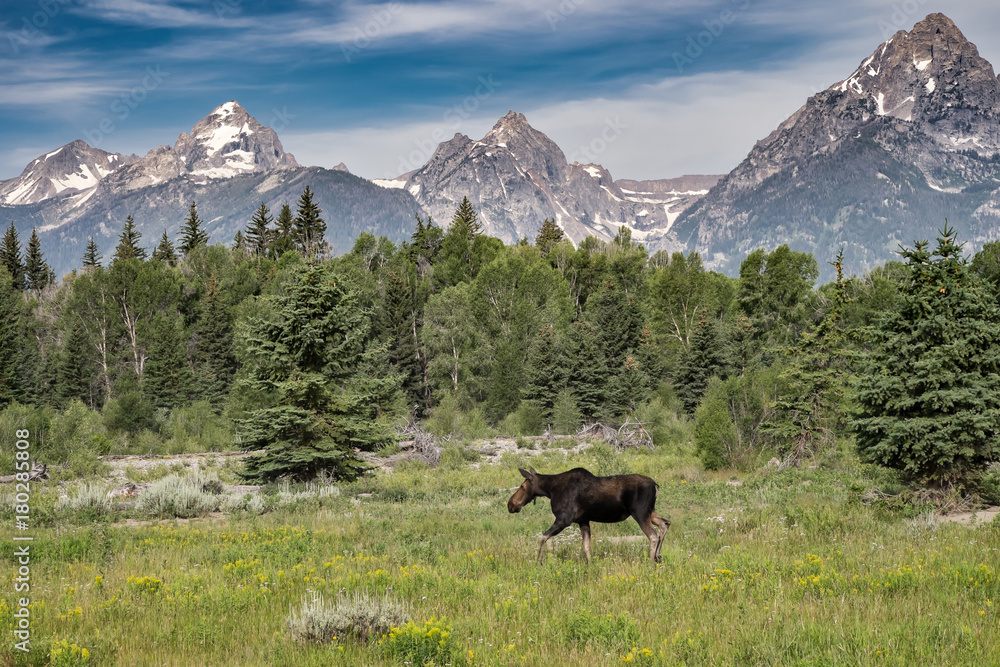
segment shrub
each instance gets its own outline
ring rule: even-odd
[[[563,389],[557,393],[552,412],[552,430],[555,435],[574,435],[580,427],[582,419],[582,415],[575,395],[571,389]]]
[[[187,476],[170,475],[152,484],[143,491],[139,498],[137,506],[140,511],[156,516],[185,518],[204,515],[216,510],[221,504],[217,491],[219,483],[217,478],[195,472]]]
[[[472,406],[464,407],[460,398],[456,395],[449,392],[444,395],[438,405],[434,407],[425,423],[426,430],[436,436],[441,437],[451,435],[470,440],[488,437],[492,434],[492,430],[488,426],[482,408],[478,406]]]
[[[105,427],[112,432],[126,432],[132,434],[136,434],[145,429],[152,429],[156,427],[153,405],[137,391],[127,391],[117,398],[110,400],[104,407],[103,413]]]
[[[338,596],[334,604],[329,605],[319,593],[303,600],[298,611],[292,610],[285,621],[294,640],[299,641],[327,642],[339,638],[352,636],[364,641],[371,636],[380,636],[389,633],[391,629],[404,623],[409,618],[405,605],[389,598],[387,594],[381,598],[371,598],[367,592],[356,592],[351,596]]]
[[[76,495],[60,498],[57,502],[57,508],[64,511],[85,512],[89,511],[97,515],[104,515],[112,510],[112,501],[106,497],[106,492],[100,485],[87,483],[78,487]]]
[[[452,639],[450,626],[444,620],[432,617],[421,626],[410,621],[401,627],[395,627],[378,643],[383,651],[397,664],[430,665],[457,665],[465,663],[461,655],[461,650]]]
[[[762,427],[769,414],[769,397],[773,395],[778,382],[778,368],[767,371],[732,377],[724,381],[714,378],[710,379],[704,398],[695,413],[695,441],[697,453],[707,469],[717,469],[731,466],[743,469],[750,467],[758,460],[769,442]]]

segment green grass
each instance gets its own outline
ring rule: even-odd
[[[10,649],[15,595],[9,582],[0,593],[1,664],[49,664],[49,650],[74,644],[89,651],[88,664],[165,665],[397,665],[419,656],[446,656],[456,665],[983,665],[1000,663],[1000,557],[1000,526],[941,525],[860,503],[864,491],[881,483],[858,467],[761,472],[732,483],[733,472],[704,473],[688,454],[663,449],[615,454],[598,447],[567,460],[559,451],[521,449],[496,465],[449,465],[432,470],[417,462],[340,487],[340,494],[298,502],[259,517],[241,514],[221,520],[164,521],[133,527],[66,514],[35,530],[32,551],[33,652],[26,657]],[[648,474],[660,483],[658,512],[672,520],[659,567],[648,561],[646,540],[609,540],[641,534],[634,522],[594,526],[593,565],[586,566],[576,526],[553,539],[543,567],[534,563],[539,537],[553,520],[545,498],[510,516],[504,504],[521,479],[515,468],[528,465],[549,473],[582,464],[601,475],[626,470]],[[339,592],[390,596],[406,604],[413,622],[391,636],[366,642],[347,636],[323,645],[296,643],[284,619],[315,591],[333,600]],[[12,540],[2,537],[0,556],[8,573],[14,569]],[[11,525],[6,507],[0,520]]]

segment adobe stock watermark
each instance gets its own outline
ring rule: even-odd
[[[891,5],[893,11],[888,20],[880,19],[877,24],[884,40],[887,40],[900,30],[908,30],[916,22],[915,20],[919,15],[923,13],[922,6],[927,4],[928,0],[905,0],[905,2]]]
[[[609,145],[613,143],[628,129],[628,125],[624,124],[616,115],[614,118],[606,118],[604,126],[598,136],[594,137],[589,143],[581,146],[571,154],[570,161],[583,164],[596,163],[599,156],[606,152]]]
[[[82,131],[86,140],[92,146],[98,147],[105,138],[115,132],[117,128],[114,120],[123,121],[147,98],[150,93],[160,86],[165,78],[170,76],[169,72],[163,72],[159,65],[146,67],[146,74],[137,85],[132,87],[127,93],[116,98],[111,103],[109,109],[113,116],[105,116],[95,129]]]
[[[21,47],[27,45],[42,33],[42,31],[65,7],[76,4],[82,4],[81,0],[37,0],[38,11],[22,16],[20,24],[17,30],[7,32],[6,36],[14,55],[19,55]]]
[[[441,142],[449,138],[448,131],[456,132],[471,115],[480,108],[482,102],[490,97],[501,84],[493,78],[493,73],[478,78],[478,84],[472,93],[443,112],[441,124],[435,127],[425,138],[413,141],[416,149],[405,155],[398,155],[399,163],[396,173],[387,175],[390,179],[418,168],[427,162]]]
[[[297,116],[288,112],[287,106],[283,106],[280,110],[276,107],[272,108],[271,115],[268,121],[265,125],[277,132],[279,132],[289,127],[289,121]]]
[[[243,5],[243,0],[214,0],[213,7],[217,15],[221,19],[225,19],[227,16],[237,14],[239,9]]]
[[[395,16],[399,14],[404,7],[398,3],[391,3],[371,10],[369,19],[362,24],[354,25],[351,30],[352,36],[351,42],[341,44],[341,50],[346,62],[351,63],[356,56],[361,54],[364,49],[371,45],[372,41],[379,37],[392,22]]]
[[[739,14],[749,8],[752,0],[730,0],[734,9],[722,9],[717,16],[703,21],[705,29],[687,36],[686,46],[683,52],[676,51],[671,54],[678,73],[683,73],[685,68],[693,65],[696,60],[720,38],[728,27],[735,21]]]
[[[555,10],[550,9],[545,12],[545,16],[553,32],[557,30],[557,26],[565,21],[576,12],[579,6],[583,4],[586,0],[561,0]]]
[[[13,634],[18,641],[13,645],[16,649],[26,653],[30,650],[31,632],[31,571],[30,567],[31,559],[30,543],[34,537],[26,533],[30,530],[31,469],[32,465],[30,453],[30,432],[26,429],[15,430],[14,456],[15,460],[14,527],[19,533],[13,535],[14,546],[12,551],[16,565],[15,574],[13,578],[14,592],[22,595],[15,599],[13,618]]]

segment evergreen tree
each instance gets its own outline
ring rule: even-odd
[[[249,247],[245,237],[244,236],[242,230],[238,230],[233,240],[232,249],[236,252],[243,255],[247,255],[249,251]]]
[[[691,338],[690,346],[684,355],[675,385],[679,396],[683,401],[685,410],[689,413],[693,414],[706,390],[710,378],[716,376],[725,379],[728,373],[729,363],[725,342],[716,321],[703,312]]]
[[[150,328],[149,343],[147,347],[148,359],[144,364],[142,382],[142,391],[144,398],[157,408],[172,408],[189,401],[193,382],[193,376],[185,353],[183,340],[176,317],[165,314],[154,319]]]
[[[232,317],[216,276],[212,274],[208,283],[205,294],[201,302],[201,313],[196,328],[195,368],[198,390],[205,399],[211,402],[221,411],[224,399],[228,393],[237,369],[237,364],[233,349],[234,338]]]
[[[381,340],[385,343],[388,362],[400,376],[401,386],[409,405],[423,402],[425,393],[422,360],[419,348],[419,324],[421,305],[418,301],[413,265],[397,263],[387,273],[377,324]]]
[[[269,226],[274,222],[267,205],[262,201],[249,222],[244,236],[247,244],[248,250],[253,257],[261,258],[266,255],[270,243],[272,231]]]
[[[274,234],[273,239],[268,248],[268,256],[273,259],[277,259],[284,253],[296,249],[295,234],[295,220],[288,204],[283,204],[275,221],[276,227]]]
[[[84,268],[95,268],[100,266],[103,258],[93,237],[90,237],[89,241],[86,247],[82,262]]]
[[[159,243],[152,253],[152,259],[164,262],[169,266],[175,265],[177,261],[177,255],[174,246],[165,229],[164,229]]]
[[[858,414],[852,425],[856,433],[858,450],[865,460],[900,470],[908,478],[947,487],[965,481],[988,462],[1000,459],[1000,345],[1000,314],[993,298],[972,275],[953,231],[946,225],[932,254],[924,241],[900,251],[911,271],[896,310],[886,312],[864,341],[870,349],[859,372],[857,387]]]
[[[469,236],[470,242],[478,235],[482,233],[482,227],[476,212],[467,196],[463,196],[463,199],[453,216],[452,225],[458,224],[466,230]]]
[[[535,240],[535,245],[541,250],[543,254],[547,254],[552,247],[561,241],[564,237],[563,231],[556,223],[554,219],[548,218],[544,220],[542,225]]]
[[[66,340],[58,356],[55,374],[55,383],[53,394],[57,406],[64,406],[73,399],[78,399],[93,406],[93,400],[90,393],[90,377],[88,359],[89,353],[84,329],[78,319],[74,318],[72,325],[67,333]]]
[[[299,269],[281,294],[268,297],[273,315],[269,318],[252,318],[246,323],[243,346],[248,388],[277,397],[275,406],[255,410],[244,422],[241,448],[265,448],[267,453],[246,460],[245,478],[268,481],[286,475],[299,479],[311,479],[324,470],[343,480],[355,478],[366,468],[354,455],[354,450],[370,451],[390,441],[381,425],[375,421],[376,393],[369,376],[357,381],[370,327],[368,316],[359,302],[360,294],[329,267],[310,263]]]
[[[572,326],[570,343],[572,366],[568,383],[569,388],[577,398],[577,404],[583,418],[589,420],[596,420],[603,417],[608,399],[608,385],[609,373],[606,359],[598,342],[597,333],[591,325],[585,322],[577,321]]]
[[[522,392],[523,399],[531,402],[537,406],[543,419],[548,423],[553,421],[556,402],[559,393],[568,387],[572,362],[563,338],[550,323],[546,323],[539,334],[533,339],[525,364],[525,386]]]
[[[35,229],[32,230],[25,257],[25,266],[26,288],[32,290],[40,290],[55,281],[54,272],[45,260],[41,248],[40,240]]]
[[[207,245],[209,238],[208,234],[202,229],[202,221],[198,215],[195,201],[192,201],[189,208],[189,213],[181,228],[180,251],[185,256],[189,255],[198,245]]]
[[[300,197],[297,208],[294,223],[296,246],[305,257],[317,256],[325,250],[326,245],[324,238],[326,227],[326,223],[320,215],[322,211],[313,200],[313,194],[308,184]]]
[[[832,447],[834,443],[834,428],[838,414],[842,411],[843,388],[850,373],[848,365],[849,353],[846,349],[846,336],[841,327],[843,313],[848,302],[847,283],[843,276],[843,250],[831,264],[837,269],[833,304],[821,322],[812,330],[802,335],[795,347],[783,351],[793,359],[781,377],[787,389],[773,405],[775,409],[765,428],[776,440],[784,455],[797,462],[808,454],[816,454],[820,447]]]
[[[0,267],[0,410],[21,395],[20,377],[18,371],[18,356],[21,347],[19,337],[20,297],[12,282],[9,274],[5,268]]]
[[[12,221],[4,236],[0,251],[0,263],[6,270],[11,279],[11,284],[15,290],[24,290],[26,286],[24,267],[21,254],[21,247],[17,231]]]
[[[141,234],[136,228],[132,215],[128,215],[124,224],[122,232],[119,238],[119,243],[112,259],[112,263],[122,260],[133,259],[145,260],[147,256],[147,251],[139,245]]]

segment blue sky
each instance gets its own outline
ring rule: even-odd
[[[357,175],[382,179],[421,165],[439,139],[460,132],[479,139],[510,108],[524,113],[532,125],[554,139],[572,160],[600,162],[617,178],[663,178],[689,173],[724,173],[815,92],[843,78],[896,29],[907,29],[930,12],[944,11],[992,63],[1000,66],[1000,4],[992,0],[803,1],[751,0],[536,0],[341,2],[312,0],[4,0],[0,8],[0,179],[15,177],[32,158],[79,137],[108,151],[143,154],[157,145],[169,144],[220,103],[236,98],[253,116],[276,129],[283,144],[303,164],[331,167],[342,161]]]

